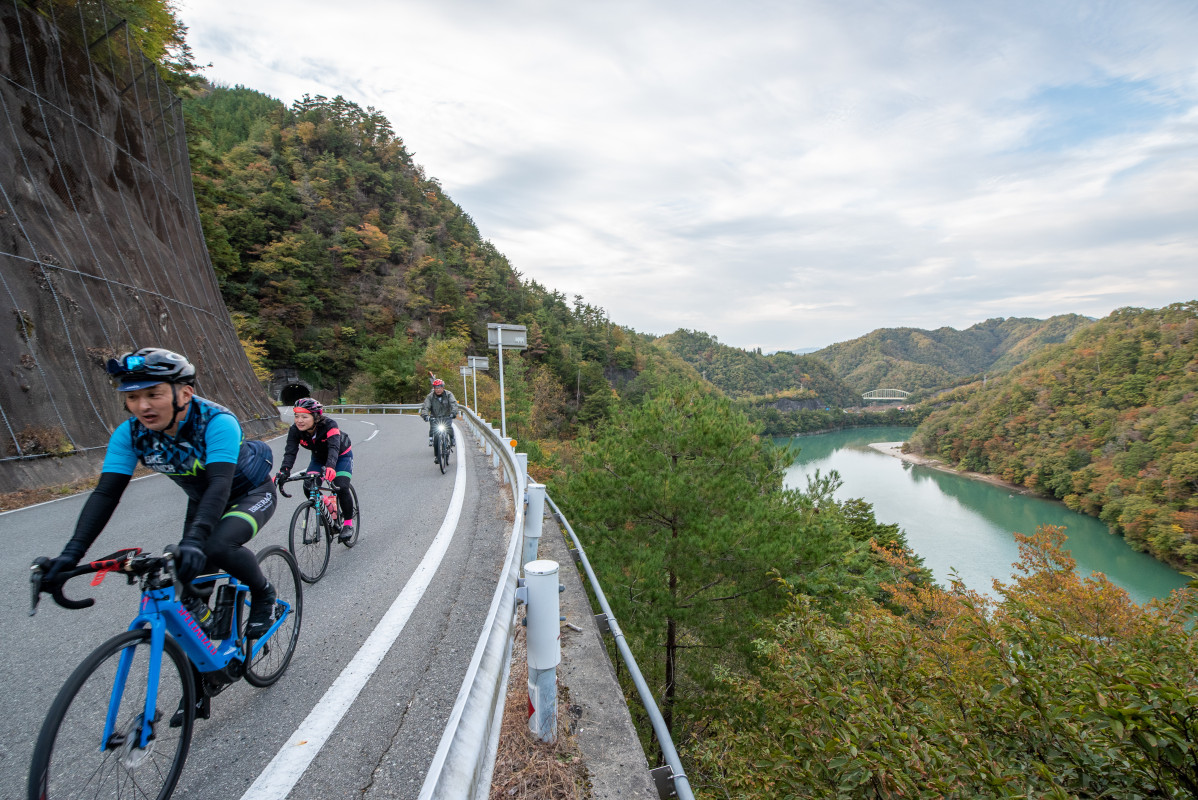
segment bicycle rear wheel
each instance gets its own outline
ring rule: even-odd
[[[289,548],[299,568],[299,575],[306,583],[314,583],[322,577],[327,567],[330,555],[331,545],[330,537],[326,535],[321,515],[312,501],[308,500],[298,506],[293,514],[289,531]]]
[[[29,800],[111,797],[168,798],[172,794],[186,759],[194,721],[195,692],[190,663],[175,640],[166,636],[149,741],[142,748],[141,739],[151,657],[150,630],[142,629],[120,634],[101,645],[79,665],[59,692],[46,717],[36,743],[28,781]],[[114,729],[107,742],[102,742],[105,722],[116,683],[118,666],[124,656],[128,661],[128,673],[116,698],[117,704]],[[172,718],[182,708],[179,727],[171,727]]]
[[[351,483],[349,487],[353,499],[354,513],[352,516],[353,524],[353,532],[350,540],[344,543],[346,547],[351,548],[356,544],[361,530],[361,507],[354,487]]]
[[[245,678],[250,684],[257,687],[269,686],[279,679],[289,664],[298,641],[302,618],[302,590],[301,575],[294,558],[289,552],[280,546],[275,545],[266,548],[257,554],[257,560],[264,575],[275,589],[278,601],[285,602],[291,611],[278,629],[263,642],[258,654],[247,667]],[[244,630],[244,621],[248,616],[248,604],[242,604],[243,614],[239,615],[239,634]]]

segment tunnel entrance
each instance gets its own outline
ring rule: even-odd
[[[298,399],[313,395],[313,389],[306,381],[301,378],[295,368],[284,368],[275,370],[269,385],[268,394],[278,402],[287,406],[292,406]]]
[[[291,406],[300,398],[311,396],[310,388],[301,383],[294,383],[283,386],[279,393],[278,399],[284,405]]]

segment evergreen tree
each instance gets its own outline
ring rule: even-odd
[[[784,608],[784,582],[830,599],[851,595],[867,571],[868,550],[852,540],[853,531],[831,499],[834,481],[825,481],[817,494],[781,490],[786,455],[758,440],[752,425],[724,398],[691,383],[666,386],[603,427],[566,484],[564,506],[580,531],[646,676],[659,692],[661,710],[677,742],[697,733],[704,713],[704,695],[717,665],[741,668],[756,624]],[[877,531],[865,530],[858,519],[859,534],[866,542]],[[894,529],[883,531],[890,538],[901,537]]]

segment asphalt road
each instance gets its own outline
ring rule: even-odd
[[[426,442],[427,426],[413,415],[338,416],[354,442],[354,482],[362,508],[361,536],[353,551],[335,544],[328,570],[319,583],[304,586],[304,613],[298,647],[289,669],[275,685],[262,690],[237,682],[214,699],[211,720],[198,720],[189,755],[175,797],[240,799],[280,750],[295,746],[292,737],[353,658],[407,584],[445,521],[455,486],[455,472],[439,473]],[[427,589],[394,642],[321,749],[290,791],[289,798],[416,798],[456,698],[498,580],[511,522],[510,500],[505,504],[489,462],[459,425],[455,466],[464,470],[464,502],[459,522]],[[91,590],[84,578],[71,583],[72,595],[96,597],[93,608],[69,612],[44,599],[35,617],[28,617],[28,566],[36,555],[55,555],[71,534],[86,494],[0,515],[0,538],[5,550],[0,579],[0,666],[0,798],[23,797],[34,739],[52,699],[75,666],[98,644],[124,630],[137,609],[138,590],[113,577]],[[130,545],[153,551],[180,539],[185,495],[165,478],[155,476],[132,481],[110,524],[88,553],[94,558]],[[249,545],[255,550],[274,543],[286,546],[288,522],[299,499],[294,491]],[[277,468],[285,439],[271,441]],[[296,466],[305,467],[307,452],[302,450]]]

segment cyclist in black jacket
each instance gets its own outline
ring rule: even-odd
[[[345,543],[353,539],[353,498],[350,488],[352,473],[353,457],[349,435],[340,430],[335,420],[325,415],[323,405],[310,396],[297,401],[294,406],[295,423],[290,427],[280,470],[276,477],[276,483],[289,477],[300,445],[311,452],[311,460],[306,472],[318,474],[336,487],[342,522],[339,541]]]

